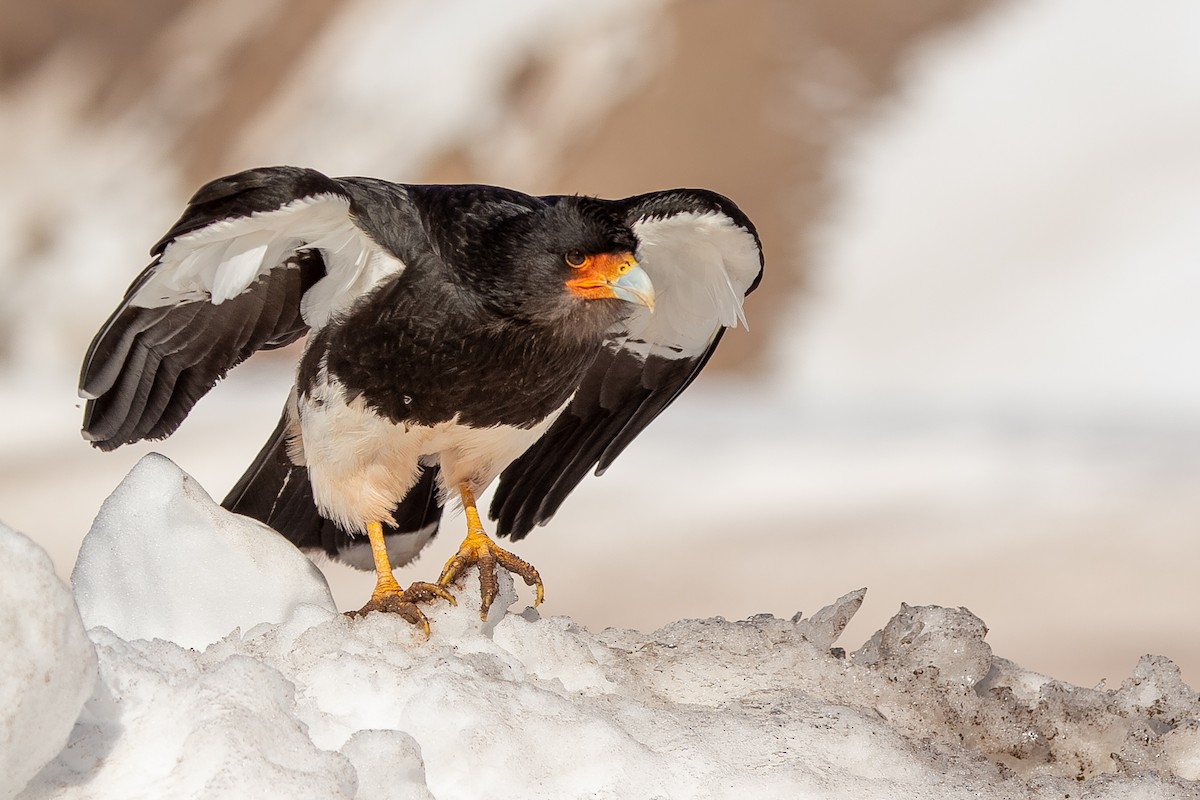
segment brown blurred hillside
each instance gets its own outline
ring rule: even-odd
[[[704,186],[732,196],[759,225],[770,267],[765,290],[751,301],[755,337],[729,337],[716,363],[750,370],[760,365],[785,303],[803,281],[807,237],[827,198],[826,167],[832,151],[849,124],[897,85],[897,70],[917,40],[980,10],[987,1],[915,0],[906,3],[770,0],[681,0],[662,6],[646,3],[646,13],[662,15],[654,21],[656,50],[646,80],[562,146],[522,181],[521,169],[495,163],[473,141],[449,141],[418,175],[394,175],[381,163],[377,174],[399,180],[445,182],[506,182],[528,191],[582,192],[614,197],[676,185]],[[221,0],[41,0],[0,0],[0,78],[6,91],[33,79],[48,60],[65,56],[84,63],[93,82],[76,123],[84,128],[128,113],[130,108],[169,118],[169,157],[178,165],[183,194],[212,177],[249,166],[238,159],[239,147],[264,106],[309,56],[318,38],[355,3],[292,0],[247,19],[246,7]],[[553,86],[562,62],[536,51],[507,77],[510,120],[534,131],[556,115]],[[55,231],[30,232],[31,247]]]

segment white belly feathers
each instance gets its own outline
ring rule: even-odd
[[[292,410],[298,418],[299,441],[293,443],[292,459],[307,466],[317,507],[323,515],[347,530],[365,532],[368,521],[392,522],[392,510],[417,481],[422,462],[440,464],[440,488],[444,499],[455,499],[459,485],[466,482],[477,495],[532,444],[537,441],[566,407],[566,403],[531,428],[500,425],[487,428],[472,428],[452,420],[432,425],[396,424],[375,412],[359,397],[347,403],[344,389],[335,377],[323,372],[308,396],[298,398]]]

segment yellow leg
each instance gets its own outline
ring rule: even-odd
[[[497,545],[485,532],[476,505],[474,494],[468,485],[464,484],[458,486],[467,521],[467,533],[457,553],[447,561],[438,582],[441,587],[448,587],[468,566],[475,565],[479,567],[482,604],[480,617],[486,621],[490,607],[499,591],[494,568],[498,565],[519,576],[536,591],[535,606],[543,602],[544,588],[539,574],[533,566]]]
[[[428,637],[429,631],[428,620],[416,604],[440,596],[455,605],[454,597],[439,585],[421,582],[412,583],[407,590],[402,589],[394,577],[387,552],[382,525],[379,521],[368,522],[367,529],[377,576],[377,582],[369,601],[358,611],[350,612],[350,616],[361,616],[373,611],[381,611],[397,613],[411,623],[420,626]]]
[[[377,579],[377,583],[372,595],[372,600],[376,600],[388,594],[400,594],[401,589],[393,574],[391,567],[381,523],[377,521],[368,522],[367,530],[372,552]]]

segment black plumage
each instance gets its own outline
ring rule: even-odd
[[[589,470],[601,472],[700,372],[761,275],[761,249],[753,224],[730,200],[705,190],[672,190],[612,201],[572,196],[535,197],[499,187],[402,185],[369,178],[330,178],[312,170],[273,166],[222,178],[198,190],[180,219],[152,249],[153,262],[134,282],[88,350],[79,385],[85,398],[84,435],[101,449],[172,434],[193,406],[223,375],[257,350],[283,346],[309,333],[292,396],[272,437],[224,502],[228,508],[264,520],[302,547],[345,557],[371,522],[382,522],[390,541],[421,532],[421,542],[392,556],[406,561],[436,530],[442,505],[456,486],[474,493],[501,476],[491,510],[500,534],[519,539],[550,517]],[[363,452],[379,452],[378,465]]]

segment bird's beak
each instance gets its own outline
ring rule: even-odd
[[[575,294],[586,299],[614,298],[644,306],[653,311],[655,304],[655,291],[649,276],[639,265],[631,253],[589,255],[582,265],[576,268],[576,276],[566,282],[569,289]]]

